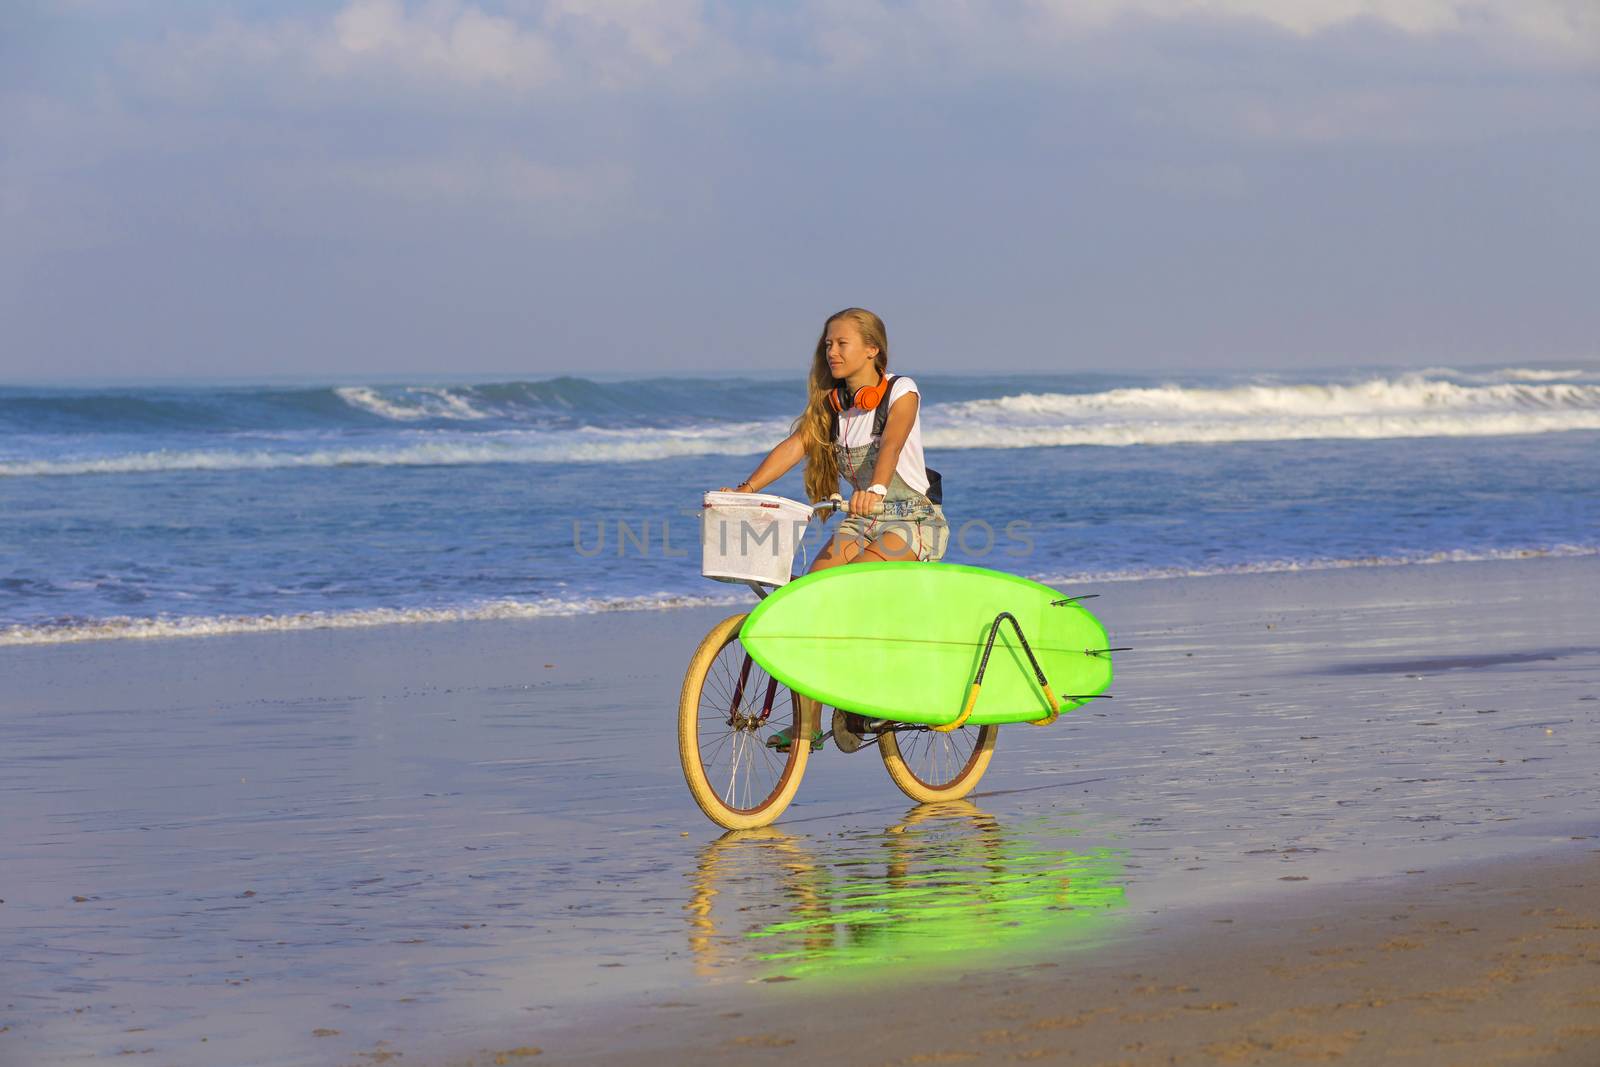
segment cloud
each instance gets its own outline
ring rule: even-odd
[[[1106,26],[1128,18],[1259,21],[1304,39],[1360,21],[1379,24],[1416,36],[1458,35],[1488,40],[1510,36],[1524,39],[1572,56],[1600,55],[1600,8],[1587,0],[1034,0],[1038,8],[1068,27]]]
[[[712,209],[718,189],[747,168],[748,147],[802,169],[816,126],[786,134],[778,116],[820,116],[884,141],[883,169],[903,169],[890,156],[934,158],[1000,123],[1016,126],[1003,151],[1040,160],[1097,158],[1155,196],[1235,198],[1254,187],[1250,163],[1233,157],[1240,147],[1469,144],[1509,134],[1596,128],[1596,84],[1573,76],[1564,59],[1593,43],[1600,5],[1566,0],[1018,0],[1008,5],[832,0],[758,6],[723,0],[350,0],[334,8],[286,3],[248,20],[226,7],[194,26],[192,13],[160,16],[142,0],[51,0],[99,26],[110,17],[123,38],[121,63],[97,65],[97,93],[74,102],[45,90],[0,101],[15,147],[4,182],[6,213],[59,246],[118,240],[130,216],[212,231],[295,225],[296,217],[375,218],[380,208],[477,211],[540,232],[609,225],[608,218]],[[213,206],[163,191],[199,185]],[[192,160],[163,181],[163,158]],[[1004,118],[1018,100],[1028,120]],[[143,195],[136,212],[116,209]]]
[[[1074,94],[1134,129],[1180,131],[1203,138],[1289,144],[1471,140],[1540,128],[1583,129],[1596,101],[1593,64],[1600,59],[1600,5],[1590,0],[1022,0],[1004,6],[957,2],[913,6],[894,0],[810,0],[784,5],[746,5],[740,0],[503,0],[349,1],[339,7],[247,21],[231,16],[128,48],[132,86],[168,105],[214,112],[229,97],[241,109],[304,116],[313,124],[382,117],[408,123],[423,115],[459,117],[461,138],[505,136],[495,123],[522,120],[559,124],[612,107],[597,129],[628,132],[627,107],[693,99],[726,110],[760,100],[801,100],[819,93],[892,99],[973,91]]]
[[[529,100],[555,87],[567,96],[641,85],[690,87],[734,76],[738,49],[712,31],[697,0],[545,0],[539,4],[512,2],[499,13],[465,0],[439,0],[411,6],[399,0],[350,0],[332,13],[247,20],[224,14],[205,27],[176,29],[160,39],[130,46],[126,56],[144,83],[171,99],[208,99],[214,84],[240,85],[265,76],[293,84],[279,99],[321,103],[354,85],[401,95],[445,89],[516,101]]]
[[[611,37],[614,50],[623,57],[657,68],[665,68],[697,52],[714,37],[707,22],[705,5],[697,0],[550,0],[541,5],[543,26],[590,36],[592,42]]]
[[[1272,37],[1304,45],[1351,50],[1354,32],[1364,29],[1408,41],[1414,48],[1444,48],[1529,66],[1588,64],[1600,58],[1600,5],[1590,0],[1023,0],[1003,6],[968,3],[905,4],[892,0],[811,0],[784,27],[810,40],[824,67],[864,70],[880,65],[914,81],[1028,73],[1070,79],[1083,67],[1099,76],[1130,62],[1135,74],[1147,72],[1141,61],[1181,28],[1213,44],[1229,37],[1270,46]],[[1184,56],[1168,57],[1179,67],[1185,66]]]
[[[559,68],[553,49],[544,37],[510,19],[488,14],[475,6],[430,6],[412,14],[397,0],[354,0],[332,19],[331,32],[302,38],[309,43],[307,59],[322,73],[337,76],[375,65],[420,78],[433,78],[473,86],[498,86],[520,90],[536,88],[557,76]]]
[[[219,86],[306,104],[320,104],[355,83],[379,87],[389,96],[444,88],[525,94],[558,78],[561,66],[550,43],[535,31],[471,5],[433,4],[412,13],[398,0],[354,0],[329,17],[249,22],[225,15],[203,29],[176,30],[157,40],[131,44],[124,55],[143,85],[168,99],[207,101]]]
[[[30,62],[1,68],[0,276],[16,276],[16,319],[52,351],[64,321],[84,345],[118,346],[120,334],[84,309],[109,300],[150,336],[203,347],[224,336],[188,325],[189,290],[260,326],[258,348],[308,342],[324,327],[360,341],[384,313],[394,315],[391,351],[422,352],[427,338],[466,333],[495,351],[532,326],[615,350],[656,351],[659,336],[695,331],[686,308],[739,304],[736,332],[763,336],[798,307],[862,301],[926,308],[929,346],[987,341],[947,314],[958,305],[1038,324],[1019,344],[1055,352],[1065,307],[1075,335],[1113,351],[1201,345],[1295,351],[1430,337],[1437,357],[1505,321],[1501,336],[1595,336],[1580,281],[1594,276],[1595,133],[1600,131],[1596,0],[948,0],[922,5],[899,0],[211,0],[18,0],[35,6],[13,48]],[[430,311],[432,291],[483,315],[472,329]],[[1398,299],[1416,293],[1416,308],[1385,320],[1348,313]],[[320,313],[282,317],[261,293],[290,293]],[[820,255],[842,233],[872,254]],[[645,309],[636,330],[608,310],[620,301]]]
[[[606,91],[642,86],[659,91],[806,82],[820,71],[873,70],[915,82],[1053,72],[1068,79],[1085,59],[1096,72],[1141,52],[1140,37],[1163,25],[1178,24],[1220,32],[1267,31],[1301,42],[1363,26],[1383,29],[1422,44],[1448,43],[1530,64],[1600,60],[1600,6],[1588,0],[1025,0],[1003,7],[958,3],[907,5],[889,0],[815,0],[770,10],[748,8],[733,0],[512,0],[495,11],[465,0],[435,0],[410,6],[400,0],[351,0],[333,13],[248,22],[227,17],[202,30],[175,33],[149,54],[145,67],[164,73],[170,85],[189,67],[198,70],[197,84],[232,67],[288,66],[299,76],[334,84],[352,78],[392,78],[403,84],[445,84],[527,97],[559,83],[569,92]]]

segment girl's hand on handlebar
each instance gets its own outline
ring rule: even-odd
[[[848,507],[848,513],[853,516],[867,516],[883,511],[884,497],[876,493],[865,490],[860,490],[852,494]]]

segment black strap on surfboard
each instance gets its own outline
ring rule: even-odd
[[[981,684],[1002,622],[1009,621],[1041,688],[1048,689],[1048,681],[1023,632],[1017,619],[1009,612],[1000,612],[993,621],[974,680],[974,684]]]
[[[961,728],[969,719],[975,708],[992,651],[1002,623],[1009,621],[1034,673],[1045,700],[1047,711],[1041,718],[1027,721],[1034,725],[1046,726],[1055,723],[1061,712],[1061,707],[1015,616],[1008,612],[1001,612],[993,620],[976,674],[969,686],[967,698],[962,710],[949,724],[934,726],[935,731],[948,732]]]

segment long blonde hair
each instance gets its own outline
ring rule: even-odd
[[[842,383],[832,375],[826,359],[826,341],[828,328],[837,320],[847,319],[857,326],[864,344],[878,348],[874,363],[880,376],[886,372],[889,358],[889,349],[885,325],[877,315],[865,309],[851,307],[833,314],[825,322],[815,350],[809,378],[808,402],[805,410],[796,421],[794,428],[801,433],[806,457],[804,488],[810,500],[818,502],[839,491],[839,469],[832,436],[833,412],[828,399],[829,393]]]

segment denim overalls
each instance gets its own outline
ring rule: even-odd
[[[912,548],[918,561],[936,561],[944,556],[950,533],[941,506],[933,503],[923,494],[912,489],[896,471],[888,484],[882,512],[867,516],[846,515],[840,523],[838,535],[860,539],[864,544],[888,532],[896,533]],[[871,483],[878,455],[880,438],[874,438],[869,444],[850,448],[836,441],[834,447],[840,473],[858,493]]]

